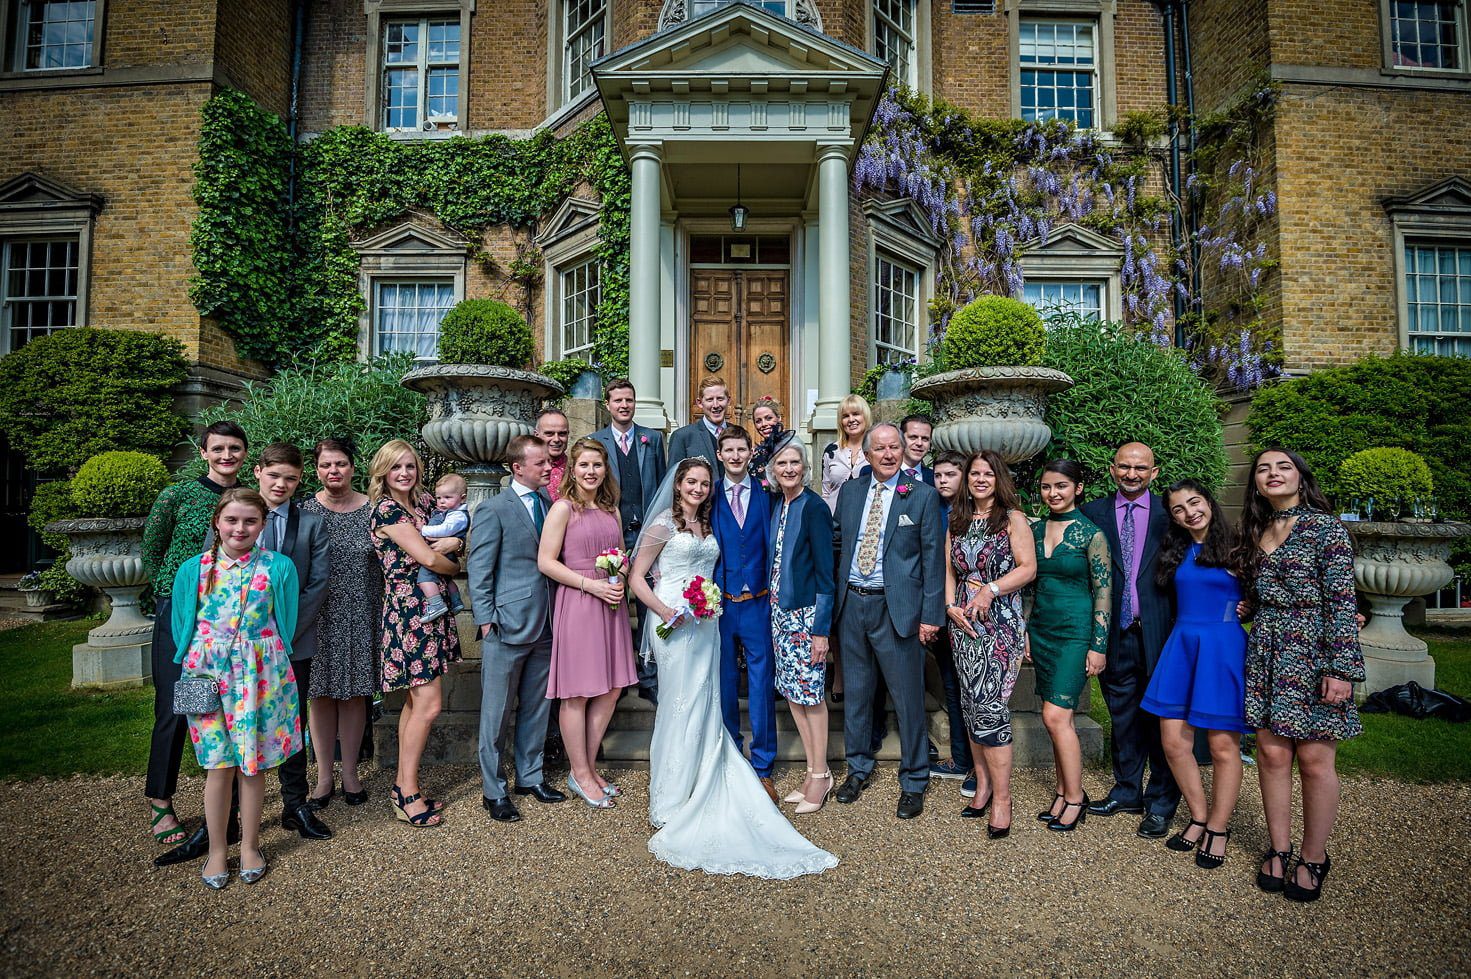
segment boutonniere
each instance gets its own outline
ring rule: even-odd
[[[767,480],[764,478],[760,480],[760,485],[763,491],[769,491],[770,488]]]
[[[895,492],[901,497],[906,497],[912,488],[912,484],[905,482],[898,485]]]
[[[650,444],[650,438],[646,435],[640,435],[640,442],[642,445],[646,445]]]

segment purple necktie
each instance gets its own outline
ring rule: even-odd
[[[1135,536],[1134,512],[1136,504],[1132,502],[1126,502],[1123,524],[1120,537],[1120,548],[1125,574],[1125,586],[1121,601],[1121,610],[1122,628],[1126,628],[1133,623],[1135,615],[1134,603],[1135,581],[1134,556],[1136,543]]]
[[[735,484],[732,489],[732,499],[731,503],[732,511],[739,525],[743,528],[745,512],[742,501],[742,495],[744,488],[743,484]]]

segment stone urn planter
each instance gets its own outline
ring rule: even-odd
[[[1410,599],[1436,592],[1452,579],[1453,571],[1447,560],[1453,540],[1471,534],[1471,523],[1449,523],[1351,521],[1344,524],[1355,544],[1354,572],[1357,587],[1369,601],[1373,616],[1359,634],[1367,668],[1361,696],[1413,680],[1427,688],[1435,687],[1435,665],[1425,643],[1406,632],[1403,625],[1403,609]]]
[[[50,591],[40,588],[23,588],[18,590],[24,595],[27,608],[43,608],[53,604],[53,596]]]
[[[107,621],[89,631],[87,642],[73,647],[73,687],[113,688],[142,685],[151,678],[150,646],[153,621],[141,612],[139,597],[148,580],[141,558],[144,518],[84,518],[48,523],[46,531],[68,536],[72,554],[66,565],[67,572],[84,585],[102,589],[111,601],[111,613]]]
[[[498,492],[506,470],[505,461],[508,445],[516,436],[531,433],[544,399],[563,395],[563,387],[550,378],[532,372],[486,365],[445,364],[412,370],[400,383],[428,396],[428,418],[420,432],[431,451],[456,462],[468,485],[468,503],[472,506]]]
[[[918,380],[912,385],[911,396],[933,403],[935,423],[933,437],[935,448],[968,456],[985,448],[996,452],[1010,465],[1027,460],[1045,448],[1053,434],[1044,419],[1047,395],[1070,388],[1074,381],[1061,371],[1040,367],[991,367],[954,370]]]

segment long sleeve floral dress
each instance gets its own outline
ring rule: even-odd
[[[1351,538],[1336,517],[1303,505],[1280,511],[1276,519],[1297,519],[1281,546],[1269,554],[1260,553],[1254,582],[1255,618],[1248,645],[1245,678],[1245,718],[1254,729],[1269,729],[1280,737],[1304,740],[1342,740],[1362,734],[1362,726],[1352,698],[1338,705],[1321,702],[1320,687],[1324,675],[1355,683],[1365,680],[1365,667],[1358,632]]]
[[[1112,574],[1107,540],[1097,526],[1076,509],[1033,522],[1038,571],[1032,590],[1033,598],[1027,620],[1039,699],[1074,710],[1086,682],[1086,657],[1089,650],[1107,655],[1111,609]],[[1062,538],[1048,554],[1046,528],[1048,522],[1065,522]]]

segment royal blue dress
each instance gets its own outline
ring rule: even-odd
[[[1244,670],[1248,636],[1239,621],[1236,608],[1243,597],[1239,581],[1223,568],[1203,567],[1195,563],[1202,546],[1193,543],[1174,576],[1178,613],[1173,630],[1167,640],[1142,701],[1142,708],[1162,718],[1181,719],[1198,729],[1246,732],[1244,715]]]

